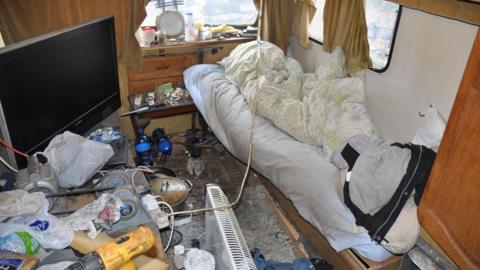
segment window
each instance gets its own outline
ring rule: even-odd
[[[0,48],[5,46],[2,35],[1,34],[0,32]]]
[[[309,26],[309,33],[310,37],[317,41],[322,42],[323,42],[323,14],[325,2],[325,0],[317,0],[316,3],[316,11],[312,20]]]
[[[257,11],[252,0],[184,0],[182,5],[178,5],[178,10],[184,14],[187,12],[192,12],[195,20],[202,20],[204,24],[211,25],[218,25],[225,24],[241,26],[242,25],[251,25],[256,21],[257,15]],[[162,8],[159,5],[160,0],[151,0],[146,7],[147,12],[147,16],[141,26],[155,26],[156,17],[162,12]],[[166,8],[174,11],[174,6],[170,6]],[[164,1],[168,3],[172,1]]]
[[[385,71],[388,66],[392,47],[394,42],[397,24],[400,12],[400,5],[382,0],[365,0],[366,20],[368,31],[368,37],[370,48],[370,55],[373,65],[373,70],[381,72]],[[323,8],[326,0],[316,0],[317,11],[309,27],[310,37],[315,40],[321,42],[323,41]]]

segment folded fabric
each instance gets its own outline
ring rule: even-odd
[[[395,143],[384,141],[378,138],[372,138],[362,135],[356,135],[347,140],[335,150],[331,157],[332,163],[348,173],[342,173],[343,198],[346,206],[351,210],[356,219],[355,224],[362,228],[366,229],[372,238],[392,253],[397,254],[406,252],[414,246],[420,233],[420,227],[417,217],[417,206],[420,200],[432,166],[435,158],[433,150],[420,145]]]
[[[391,199],[406,172],[411,156],[411,151],[408,149],[391,146],[392,142],[385,141],[378,138],[361,135],[357,135],[351,137],[339,146],[332,155],[331,162],[341,169],[346,169],[351,170],[351,181],[349,185],[350,195],[352,201],[363,212],[373,215]],[[360,155],[351,169],[347,162],[348,158],[344,158],[350,148],[351,148]]]

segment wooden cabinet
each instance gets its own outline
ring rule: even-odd
[[[226,56],[239,44],[253,40],[255,39],[243,37],[241,38],[231,38],[223,40],[213,40],[194,42],[189,43],[183,42],[176,43],[142,49],[143,56],[143,63],[141,67],[137,69],[128,69],[126,73],[128,78],[128,95],[150,92],[154,90],[156,85],[171,82],[176,86],[184,86],[183,72],[189,67],[201,62],[211,64],[215,63]],[[157,127],[165,128],[168,133],[180,132],[193,126],[192,120],[195,121],[191,116],[187,114],[181,115],[173,115],[166,117],[152,119],[151,123],[146,130],[147,134],[151,134],[152,130]],[[134,129],[128,130],[129,138],[134,138],[135,134]]]
[[[191,66],[201,62],[206,63],[215,63],[227,55],[239,44],[253,40],[253,38],[232,38],[224,40],[212,40],[195,42],[189,43],[183,42],[153,47],[142,49],[144,57],[142,66],[138,69],[128,69],[128,83],[129,95],[150,92],[154,90],[156,84],[171,82],[176,86],[183,86],[183,72]]]
[[[131,69],[128,70],[129,88],[129,94],[145,93],[146,92],[153,91],[156,84],[161,83],[172,82],[175,84],[183,84],[183,71],[189,67],[197,63],[198,57],[195,55],[189,54],[191,55],[173,56],[154,56],[144,57],[143,64],[139,70]]]
[[[176,77],[161,77],[152,79],[135,81],[131,81],[128,83],[129,95],[135,94],[142,93],[150,92],[154,90],[156,84],[162,84],[170,82],[174,83],[176,85],[183,84],[183,76],[180,76]]]
[[[478,148],[480,144],[480,31],[477,36],[458,91],[441,145],[419,208],[419,216],[420,222],[425,230],[460,269],[480,269],[480,152]]]

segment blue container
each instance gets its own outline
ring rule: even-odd
[[[148,138],[144,133],[143,129],[139,129],[137,133],[137,138],[135,144],[135,149],[137,156],[137,158],[139,165],[150,166],[148,165],[153,165],[152,148],[152,146],[149,139]]]

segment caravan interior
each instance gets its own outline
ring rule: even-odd
[[[480,1],[476,0],[196,0],[16,1],[0,0],[0,171],[0,266],[9,269],[418,269],[480,269],[480,196],[480,157],[475,147],[480,141]]]

